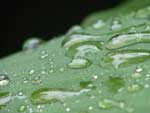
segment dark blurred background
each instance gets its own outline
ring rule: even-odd
[[[36,36],[41,38],[45,40],[48,40],[55,36],[61,35],[62,34],[66,32],[71,26],[75,24],[79,24],[87,15],[93,12],[100,10],[108,9],[114,7],[122,2],[124,0],[1,0],[0,3],[0,57],[3,57],[15,52],[20,51],[22,47],[23,42],[28,38],[32,36]]]

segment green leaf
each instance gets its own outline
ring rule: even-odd
[[[74,26],[64,35],[49,41],[45,43],[41,43],[36,41],[32,41],[28,40],[25,44],[25,49],[21,52],[15,54],[0,60],[0,113],[40,113],[38,112],[47,113],[68,113],[66,112],[75,113],[149,113],[150,99],[150,55],[150,7],[146,7],[141,9],[138,9],[140,5],[138,5],[137,11],[132,12],[132,8],[125,13],[113,15],[113,13],[109,12],[107,18],[98,18],[101,16],[96,17],[96,21],[87,22],[90,25],[80,26]],[[145,1],[140,7],[144,7]],[[115,8],[113,12],[118,11]],[[134,4],[138,1],[135,0]]]

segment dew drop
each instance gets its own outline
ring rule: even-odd
[[[23,50],[28,50],[36,48],[41,44],[44,42],[40,39],[35,37],[33,37],[29,39],[24,42],[23,46]]]
[[[150,16],[150,7],[148,7],[137,11],[136,15],[135,16],[135,17],[140,18],[149,18]]]
[[[69,112],[70,112],[70,108],[66,108],[66,111]]]
[[[0,74],[0,87],[2,87],[8,85],[10,81],[7,75],[5,74]]]
[[[91,61],[84,59],[73,59],[71,63],[68,64],[68,67],[74,69],[78,69],[85,68],[91,65],[92,64]]]
[[[127,91],[133,93],[131,92],[136,92],[144,88],[142,87],[144,86],[137,84],[133,84],[129,86],[128,85]]]
[[[113,22],[111,28],[113,30],[117,30],[122,28],[122,25],[120,21],[116,20],[114,21]]]
[[[80,87],[83,88],[95,88],[92,81],[81,81],[80,83]]]
[[[18,112],[25,112],[27,110],[27,106],[25,105],[21,105],[20,107],[19,105]]]
[[[108,99],[102,99],[101,102],[100,100],[98,104],[101,109],[109,109],[113,107],[113,101]]]
[[[107,24],[103,21],[105,20],[97,20],[97,21],[94,25],[93,23],[93,28],[98,29],[103,27]]]

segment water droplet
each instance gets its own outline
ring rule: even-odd
[[[98,76],[96,75],[92,75],[92,79],[95,80],[99,79],[98,78]]]
[[[61,102],[61,104],[64,100],[66,98],[74,96],[77,96],[85,92],[87,92],[90,90],[88,89],[84,89],[77,92],[75,91],[69,91],[62,89],[51,89],[43,88],[45,89],[40,89],[32,93],[31,99],[34,104],[45,104],[50,103]]]
[[[4,108],[6,105],[11,99],[11,97],[9,93],[7,92],[1,92],[0,95],[0,109]]]
[[[25,112],[27,110],[27,106],[25,105],[21,105],[18,110],[18,112]]]
[[[75,46],[74,46],[68,49],[66,53],[66,56],[68,56],[72,58],[85,58],[83,57],[87,56],[87,54],[91,53],[89,54],[98,53],[100,51],[99,47],[98,47],[94,45],[83,45],[77,46],[79,45]]]
[[[70,108],[66,108],[66,111],[69,112],[70,112]]]
[[[39,57],[42,59],[44,59],[48,57],[50,55],[44,50],[42,51],[41,52],[42,55]]]
[[[119,92],[119,90],[125,86],[125,80],[124,82],[123,78],[119,77],[109,77],[108,82],[107,80],[106,85],[111,92],[115,93]]]
[[[144,86],[137,84],[133,84],[129,86],[128,85],[127,91],[130,92],[136,92],[144,88],[142,87]]]
[[[122,25],[120,21],[116,20],[114,20],[111,27],[112,30],[118,30],[122,28]]]
[[[140,73],[144,70],[141,68],[137,68],[136,71],[136,73]]]
[[[95,88],[92,81],[81,81],[80,83],[80,87],[83,88]]]
[[[41,83],[42,81],[40,77],[38,76],[36,77],[32,80],[31,79],[32,84],[36,84],[36,85]]]
[[[116,68],[123,67],[131,65],[140,63],[150,59],[150,51],[144,50],[124,50],[120,51],[116,51],[109,53],[102,58],[101,62],[101,66],[106,67],[111,67],[111,66]]]
[[[8,85],[10,81],[7,75],[5,74],[0,74],[0,87]]]
[[[60,70],[60,72],[64,72],[64,68],[60,68],[59,72]]]
[[[113,101],[108,99],[104,99],[100,100],[98,104],[101,109],[109,109],[113,107]]]
[[[145,88],[149,88],[149,84],[145,84],[144,87]]]
[[[118,49],[126,46],[130,46],[138,43],[150,43],[150,39],[149,36],[150,38],[150,33],[146,33],[142,32],[144,33],[135,33],[123,34],[115,36],[108,41],[106,45],[106,48],[109,49]]]
[[[32,68],[29,72],[30,75],[34,74],[35,70],[33,69]]]
[[[67,37],[62,43],[63,47],[68,48],[72,47],[73,46],[78,44],[87,43],[87,44],[93,42],[101,42],[101,36],[88,35],[84,34],[74,34],[72,35]]]
[[[88,109],[91,110],[94,108],[91,106],[90,105]]]
[[[120,101],[116,101],[108,99],[101,99],[98,104],[101,109],[107,110],[113,108],[111,107],[115,107],[123,110],[129,112],[133,112],[134,110],[134,109],[129,107],[124,103],[126,102]]]
[[[91,65],[92,64],[91,61],[84,59],[73,59],[71,63],[67,65],[69,66],[67,67],[74,69],[78,69],[85,68]]]
[[[31,38],[25,41],[23,45],[23,50],[28,50],[36,48],[41,44],[44,42],[40,39],[35,37],[34,37],[32,38]]]
[[[135,17],[140,18],[148,18],[149,20],[150,14],[150,7],[148,7],[137,11],[136,15],[135,16]]]
[[[103,27],[107,24],[103,21],[105,20],[97,20],[97,21],[94,25],[93,23],[93,28],[98,29]]]

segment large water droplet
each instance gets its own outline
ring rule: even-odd
[[[4,86],[8,85],[10,81],[7,75],[5,74],[0,74],[0,87],[3,86]]]
[[[106,48],[109,49],[116,49],[121,48],[127,46],[133,45],[139,43],[150,43],[150,39],[149,36],[150,38],[150,33],[132,33],[128,34],[123,34],[115,36],[109,40],[107,44],[106,43]]]
[[[4,108],[6,105],[11,99],[11,97],[9,93],[7,92],[1,92],[0,95],[0,109]]]
[[[71,63],[68,64],[68,67],[74,69],[78,69],[85,68],[91,65],[93,63],[91,61],[84,59],[73,59]]]
[[[51,89],[43,88],[45,89],[40,89],[32,93],[31,99],[34,104],[44,104],[58,102],[63,102],[65,98],[68,98],[74,96],[78,96],[83,93],[86,92],[90,91],[88,90],[90,89],[83,89],[79,91],[75,92],[77,91],[70,91],[62,89]]]
[[[150,59],[150,51],[144,50],[124,50],[120,51],[116,51],[109,53],[102,58],[101,62],[101,66],[105,67],[109,67],[112,66],[116,68],[121,67],[127,66],[140,63]]]
[[[36,48],[41,44],[44,42],[40,39],[35,37],[33,37],[29,39],[24,42],[23,46],[23,50],[27,50]]]

